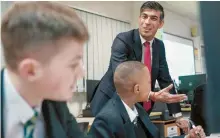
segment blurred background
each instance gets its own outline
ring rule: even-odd
[[[219,24],[217,26],[218,14],[217,7],[213,8],[217,3],[208,4],[204,2],[200,8],[200,3],[196,1],[158,1],[164,7],[165,15],[165,23],[162,29],[159,30],[156,37],[162,40],[165,44],[166,54],[168,64],[172,78],[175,82],[175,86],[178,92],[187,94],[188,99],[182,103],[185,117],[190,117],[191,106],[194,96],[195,88],[201,84],[206,83],[207,75],[207,71],[205,57],[205,53],[206,46],[213,37],[208,30],[207,26],[212,26],[212,22],[217,27],[212,30],[219,29],[220,32]],[[58,3],[66,5],[70,7],[77,12],[77,13],[87,26],[90,34],[90,40],[85,44],[84,51],[84,62],[87,73],[84,79],[78,81],[77,90],[68,105],[71,112],[75,117],[83,116],[83,110],[89,107],[89,103],[92,93],[92,91],[96,84],[102,77],[108,68],[111,51],[111,47],[113,40],[118,33],[138,28],[138,18],[140,11],[140,7],[143,3],[143,1],[83,1],[57,1]],[[1,1],[1,16],[13,2],[11,1]],[[207,58],[209,60],[217,60],[217,62],[210,62],[210,71],[211,73],[211,67],[215,67],[215,71],[220,70],[218,67],[218,57]],[[154,111],[162,111],[166,110],[166,105],[161,103],[156,103]],[[211,102],[219,102],[218,97],[213,101],[214,93],[218,90],[216,86],[212,94],[209,95],[209,105],[213,105]],[[1,68],[4,67],[4,55],[1,51]],[[213,75],[220,75],[215,72],[217,74],[211,74],[210,78],[210,82],[215,82],[218,80],[213,81]],[[214,41],[220,40],[219,36],[216,32]],[[202,25],[206,26],[205,30],[207,34],[205,35],[203,33]],[[220,47],[219,43],[211,43],[214,45]],[[211,108],[217,109],[217,103]],[[207,36],[205,43],[202,36]],[[216,117],[219,113],[214,115],[210,113],[210,117],[212,115]],[[212,15],[214,20],[209,19]],[[202,24],[201,23],[201,17],[203,17]],[[201,7],[204,11],[200,12]],[[210,25],[205,24],[210,22]],[[215,51],[215,49],[209,49]]]
[[[81,93],[75,93],[70,108],[72,113],[76,116],[81,115],[82,110],[86,105],[86,86],[87,88],[86,80],[100,80],[108,68],[109,61],[112,42],[116,35],[121,32],[127,31],[134,28],[138,28],[138,19],[140,7],[143,2],[139,1],[98,1],[100,2],[92,1],[61,1],[60,4],[64,4],[73,8],[82,19],[89,29],[90,39],[86,45],[84,51],[84,62],[87,73],[86,77],[82,80],[78,81],[77,91]],[[163,40],[165,44],[167,60],[170,70],[171,76],[175,79],[178,85],[178,76],[191,75],[205,73],[206,71],[204,59],[204,45],[202,37],[202,33],[199,18],[198,2],[194,1],[160,1],[159,3],[164,7],[165,13],[165,23],[163,28],[158,31],[157,37]],[[1,16],[13,2],[11,1],[1,1]],[[4,67],[4,57],[1,52],[1,58],[2,64]]]

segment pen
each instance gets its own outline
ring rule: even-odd
[[[195,128],[195,125],[193,121],[189,119],[189,121],[192,126],[192,128]],[[196,131],[196,135],[200,138],[201,138],[200,134],[197,132]]]

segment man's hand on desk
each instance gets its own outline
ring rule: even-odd
[[[196,126],[196,127],[190,130],[189,134],[184,137],[186,138],[205,138],[206,136],[202,127],[200,126]]]
[[[181,117],[177,119],[176,120],[176,125],[183,130],[185,134],[188,134],[189,128],[189,124],[188,120]]]
[[[187,98],[185,94],[170,94],[170,90],[172,89],[173,85],[172,83],[171,85],[170,85],[167,87],[163,89],[158,92],[151,92],[150,95],[150,99],[153,101],[168,103],[175,103],[180,102],[185,99]]]

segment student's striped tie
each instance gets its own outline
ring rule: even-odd
[[[33,138],[33,134],[35,126],[37,119],[38,114],[39,113],[35,112],[34,116],[24,124],[24,138]]]

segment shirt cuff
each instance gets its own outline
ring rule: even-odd
[[[147,99],[147,103],[150,99],[150,96],[152,92],[153,91],[150,91]]]
[[[178,113],[173,114],[171,115],[175,118],[178,118],[182,116],[182,113],[180,112]]]

